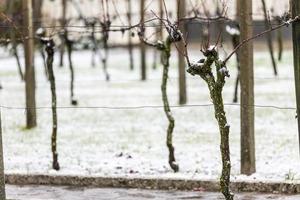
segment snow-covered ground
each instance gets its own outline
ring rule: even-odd
[[[51,150],[50,145],[52,118],[50,109],[38,109],[38,127],[32,130],[25,130],[25,109],[2,109],[2,117],[4,137],[5,169],[7,173],[29,173],[115,176],[167,177],[193,179],[214,179],[220,176],[221,164],[219,148],[220,139],[212,107],[207,107],[194,107],[172,108],[176,121],[176,126],[174,132],[174,140],[176,159],[180,166],[180,172],[175,174],[170,170],[167,160],[168,152],[165,144],[167,121],[162,108],[125,109],[67,108],[58,110],[59,125],[58,130],[58,151],[61,168],[59,172],[51,170]],[[282,110],[270,108],[256,108],[255,112],[256,148],[256,155],[257,173],[250,177],[240,176],[240,134],[239,105],[227,105],[226,109],[229,122],[231,126],[231,132],[230,136],[233,179],[266,180],[296,180],[300,178],[300,165],[295,110]],[[155,71],[148,69],[149,80],[144,82],[139,81],[139,69],[131,72],[128,65],[128,55],[126,51],[116,49],[111,51],[109,62],[109,71],[113,81],[106,83],[100,65],[93,69],[90,64],[91,52],[75,52],[74,61],[76,75],[75,86],[75,94],[81,107],[90,106],[125,107],[162,105],[160,89],[161,68]],[[290,51],[285,53],[283,61],[279,65],[279,78],[274,78],[269,56],[266,52],[255,53],[255,101],[256,105],[274,105],[284,107],[295,107],[292,56]],[[4,89],[0,91],[1,106],[24,107],[24,84],[19,79],[14,58],[0,58],[0,80]],[[192,77],[187,73],[188,93],[188,104],[205,104],[210,103],[207,87],[199,77]],[[55,70],[57,81],[58,106],[65,107],[70,106],[69,97],[69,67],[59,68],[56,59]],[[44,76],[41,60],[37,60],[36,68],[37,74],[37,107],[47,107],[51,106],[50,87]],[[172,60],[168,93],[172,105],[178,105],[178,89],[176,60]],[[227,82],[224,93],[225,103],[232,103],[233,90],[236,73],[235,57],[229,65],[231,77]],[[200,51],[192,51],[192,59],[199,60]],[[149,56],[149,69],[153,57],[151,52]],[[138,51],[136,51],[136,68],[138,68]]]

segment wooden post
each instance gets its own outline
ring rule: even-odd
[[[293,37],[293,43],[294,63],[294,67],[295,85],[296,92],[297,112],[298,127],[299,141],[299,151],[300,149],[300,22],[295,22],[297,23],[293,23],[292,27]],[[295,17],[300,14],[300,4],[299,0],[292,0],[291,3],[292,17]]]
[[[23,0],[23,9],[25,13],[24,18],[24,35],[29,37],[28,38],[24,40],[25,54],[25,77],[26,99],[26,114],[27,128],[32,128],[36,126],[36,112],[35,91],[35,81],[34,60],[34,29],[32,19],[33,19],[32,0]]]
[[[33,14],[35,22],[36,27],[34,28],[36,28],[35,32],[41,25],[42,19],[42,10],[43,0],[33,0],[33,2],[34,14]]]
[[[178,52],[178,70],[179,76],[179,104],[186,104],[187,100],[186,83],[186,76],[185,71],[186,73],[186,67],[185,58],[183,54],[183,49],[185,49],[184,43],[182,42],[181,41],[178,45],[178,50],[179,48],[180,52]],[[186,8],[186,1],[184,0],[177,0],[177,9],[178,17],[177,15],[178,21],[185,16]],[[179,28],[181,31],[183,35],[184,38],[186,34],[185,26],[184,22],[180,23],[179,24]]]
[[[235,19],[236,17],[237,22],[239,22],[240,12],[241,7],[240,6],[241,2],[238,0],[236,0],[236,14]]]
[[[147,77],[146,70],[147,70],[146,67],[146,45],[142,42],[140,42],[140,47],[141,63],[141,80],[145,81]],[[145,18],[145,2],[146,1],[142,0],[140,2],[140,18],[141,16],[140,22],[143,23],[144,23],[145,19],[144,16]],[[144,25],[141,26],[144,28]]]
[[[6,199],[5,188],[5,179],[4,168],[3,153],[2,136],[2,124],[1,113],[1,109],[0,111],[0,200],[4,200]]]
[[[254,85],[253,62],[253,45],[252,40],[246,44],[240,49],[240,61],[241,67],[240,71],[241,87],[241,173],[243,174],[250,175],[256,171],[255,162],[255,148],[254,125]],[[239,15],[240,23],[241,37],[241,41],[251,37],[253,35],[252,16],[252,0],[240,0],[240,17]]]

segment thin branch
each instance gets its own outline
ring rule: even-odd
[[[268,33],[281,28],[285,26],[289,26],[291,24],[299,21],[300,20],[300,16],[296,16],[296,17],[285,22],[279,25],[272,27],[271,28],[260,33],[254,36],[244,40],[231,52],[223,62],[225,65],[231,57],[244,45],[248,42],[260,37]]]

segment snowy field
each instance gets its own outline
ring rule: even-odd
[[[180,172],[175,174],[169,168],[167,160],[168,152],[165,144],[167,121],[162,108],[119,109],[75,108],[58,109],[59,122],[58,129],[58,150],[61,169],[58,173],[51,169],[52,156],[50,145],[52,118],[50,109],[38,109],[38,127],[32,130],[25,130],[25,109],[8,109],[2,108],[2,116],[4,136],[5,169],[7,173],[34,173],[67,175],[149,177],[165,177],[191,179],[215,179],[220,176],[221,164],[219,145],[220,139],[212,106],[196,107],[172,108],[176,121],[174,135],[175,155],[180,167]],[[300,179],[300,165],[298,145],[297,127],[294,109],[287,110],[257,107],[255,111],[256,151],[257,173],[249,177],[240,175],[240,136],[239,105],[227,105],[226,110],[231,129],[230,141],[231,145],[232,171],[233,180],[283,180],[296,181]],[[115,49],[111,53],[109,60],[109,71],[112,78],[112,82],[105,82],[100,63],[96,68],[92,68],[90,64],[91,52],[77,52],[73,55],[76,75],[75,82],[75,95],[80,107],[92,106],[121,107],[162,106],[160,88],[161,67],[154,71],[150,68],[152,57],[149,52],[149,80],[145,82],[138,81],[140,73],[138,69],[133,72],[129,71],[127,51]],[[283,107],[295,107],[292,56],[290,51],[284,53],[284,59],[279,65],[279,77],[274,77],[269,56],[266,52],[256,53],[255,58],[255,105],[271,105]],[[24,83],[20,82],[14,58],[0,58],[0,80],[4,89],[0,91],[1,105],[21,108],[25,106],[24,95]],[[192,77],[187,73],[188,93],[188,104],[210,104],[207,87],[199,77]],[[59,68],[56,56],[55,70],[57,81],[58,107],[70,107],[69,94],[69,67]],[[50,87],[44,76],[42,62],[38,59],[36,64],[37,78],[37,107],[51,107]],[[176,60],[172,60],[168,94],[172,105],[178,105],[178,89]],[[234,57],[228,67],[231,73],[231,77],[227,82],[224,93],[225,103],[232,103],[236,69]],[[192,51],[192,59],[199,60],[199,51]],[[136,68],[138,65],[138,54],[136,50]]]

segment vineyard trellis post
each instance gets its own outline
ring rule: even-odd
[[[41,26],[42,18],[41,20],[42,14],[42,10],[43,0],[33,0],[33,2],[34,14],[33,14],[35,21],[36,19],[35,23],[36,27],[40,27]]]
[[[253,43],[254,42],[250,41],[243,46],[240,50],[240,64],[241,104],[241,173],[243,174],[250,175],[256,171],[255,160],[255,148],[254,125],[254,84],[253,61]],[[241,41],[252,37],[253,33],[252,20],[252,0],[246,1],[240,0],[240,14],[239,19],[241,34]]]
[[[3,152],[2,135],[2,120],[1,115],[2,113],[0,109],[0,200],[4,200],[6,199],[5,188],[5,181],[4,166],[4,162],[3,157],[4,159]]]
[[[143,80],[143,81],[147,79],[146,68],[147,68],[146,65],[146,45],[142,42],[140,42],[140,48],[141,64],[141,80]],[[145,2],[146,1],[142,0],[140,2],[140,19],[141,25],[145,20]],[[143,26],[142,24],[142,28],[144,28],[144,25]]]
[[[23,0],[23,4],[24,18],[24,35],[28,37],[24,40],[25,60],[25,82],[26,104],[26,127],[28,128],[32,128],[36,126],[37,125],[36,118],[36,112],[35,89],[35,81],[34,58],[34,36],[33,17],[32,0]]]
[[[179,51],[178,52],[178,58],[179,86],[179,104],[186,104],[187,100],[186,81],[186,67],[185,58],[181,50],[185,48],[184,45],[183,41],[179,42],[178,47]],[[178,16],[179,28],[185,38],[186,33],[185,28],[186,30],[184,22],[180,23],[179,20],[184,17],[185,17],[186,9],[186,1],[184,0],[177,0],[177,12]]]
[[[299,151],[300,149],[300,42],[299,44],[300,38],[300,22],[295,22],[297,23],[293,23],[292,27],[293,37],[293,42],[294,64],[295,84],[296,92],[297,110],[298,130],[299,138]],[[299,0],[292,0],[291,3],[292,17],[296,17],[300,12],[300,4]]]

